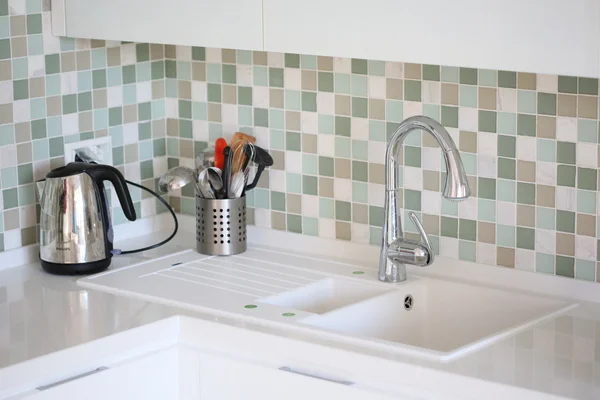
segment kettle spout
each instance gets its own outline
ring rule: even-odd
[[[45,186],[46,183],[44,178],[41,180],[35,182],[36,188],[36,193],[38,201],[39,202],[41,201]]]

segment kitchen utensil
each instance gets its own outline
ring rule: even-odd
[[[240,197],[243,195],[245,187],[248,181],[249,177],[250,170],[249,166],[249,162],[254,160],[255,154],[254,146],[251,142],[247,142],[244,146],[243,150],[244,156],[244,161],[242,166],[240,170],[236,172],[232,175],[232,181],[229,190],[229,198],[235,198]],[[234,164],[236,159],[234,154]]]
[[[222,173],[222,179],[223,185],[220,191],[220,198],[223,199],[227,198],[230,184],[231,180],[231,171],[233,155],[229,146],[227,146],[223,149],[223,153],[224,159]]]
[[[204,198],[216,198],[216,193],[222,189],[222,185],[221,170],[214,167],[206,168],[201,170],[198,176],[199,192]]]
[[[258,146],[253,146],[255,154],[254,155],[254,162],[258,167],[252,183],[246,186],[244,192],[255,188],[265,167],[269,167],[273,165],[273,160],[271,156],[267,151],[262,148]]]
[[[224,149],[227,145],[227,143],[224,138],[218,138],[215,143],[214,156],[214,166],[222,170],[223,169],[224,159],[223,151]]]
[[[40,253],[41,265],[46,271],[57,274],[95,273],[106,269],[111,263],[113,244],[113,234],[110,215],[110,211],[104,186],[104,180],[112,183],[126,218],[132,221],[136,220],[136,212],[125,180],[121,173],[113,166],[80,162],[73,162],[51,171],[46,176],[46,180],[38,183],[38,189],[41,193],[40,206]]]
[[[231,199],[206,199],[196,196],[196,216],[197,220],[196,227],[197,251],[202,254],[213,255],[229,255],[238,254],[244,252],[247,246],[246,237],[246,197]]]
[[[163,193],[174,191],[182,188],[192,182],[196,183],[197,181],[196,172],[190,168],[181,166],[177,166],[172,168],[162,175],[159,180],[158,187],[159,191]]]
[[[230,146],[235,155],[234,158],[232,168],[232,174],[233,174],[241,170],[244,163],[245,163],[246,157],[243,151],[245,145],[249,143],[253,145],[256,143],[256,138],[250,135],[245,134],[240,132],[236,132],[233,136],[230,142]]]

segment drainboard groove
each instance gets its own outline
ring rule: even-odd
[[[261,295],[254,293],[247,293],[239,290],[235,290],[230,288],[225,287],[211,284],[203,282],[193,281],[195,280],[188,279],[181,277],[173,276],[162,273],[156,273],[155,275],[160,277],[183,281],[201,286],[204,286],[229,292],[243,295],[247,296],[251,296],[253,299]]]
[[[202,268],[187,266],[180,268],[190,269],[201,273],[218,275],[219,276],[223,276],[227,278],[224,282],[230,283],[234,280],[255,283],[260,285],[267,286],[282,290],[288,290],[293,289],[297,286],[292,287],[288,287],[275,285],[259,281],[238,276],[232,275],[232,273],[226,273],[208,270]],[[172,272],[183,272],[179,269]],[[199,276],[204,277],[204,275],[200,274],[193,274]]]
[[[316,282],[324,278],[324,276],[321,276],[316,279],[312,279],[284,272],[275,271],[268,269],[263,268],[245,264],[233,261],[228,261],[228,264],[232,264],[238,267],[251,270],[255,270],[261,272],[265,272],[269,275],[263,274],[256,274],[258,275],[267,277],[291,283],[297,285],[303,285],[311,283]],[[304,281],[305,282],[295,282],[291,280],[287,280],[282,278],[276,278],[277,274],[283,276],[287,278],[292,278]],[[218,264],[219,267],[228,268],[227,264]],[[215,265],[213,264],[206,264],[209,265]],[[246,272],[250,274],[252,272]]]
[[[307,272],[305,268],[282,264],[283,263],[274,262],[263,260],[259,260],[238,255],[232,257],[236,259],[246,260],[256,262],[266,266],[271,265],[280,269],[291,270],[295,272],[300,272],[305,275],[311,277],[308,278],[290,273],[285,273],[287,275],[313,282],[323,279],[324,276],[319,274]],[[271,270],[267,268],[263,268],[263,270],[271,271]],[[239,264],[241,265],[248,266],[247,264]],[[261,268],[259,267],[251,266],[254,268]],[[280,272],[278,271],[272,271],[274,272]]]
[[[187,273],[182,271],[169,271],[169,273],[176,274],[182,274],[188,276],[192,276],[196,278],[221,283],[227,285],[238,287],[245,289],[248,289],[272,295],[281,293],[281,291],[272,291],[261,289],[254,287],[243,285],[224,280],[211,278],[204,276],[200,276],[196,274]]]

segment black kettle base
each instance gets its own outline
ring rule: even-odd
[[[92,274],[104,271],[111,265],[111,258],[88,263],[70,264],[62,264],[49,262],[42,260],[41,261],[42,268],[49,273],[59,275],[73,275]]]

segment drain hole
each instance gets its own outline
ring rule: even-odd
[[[413,296],[409,294],[410,295],[406,295],[404,301],[404,306],[405,310],[409,311],[413,308],[414,302]]]

